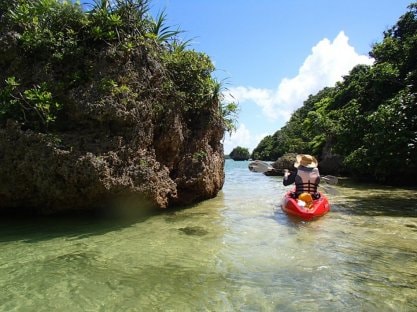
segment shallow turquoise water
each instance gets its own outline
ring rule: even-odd
[[[411,199],[416,193],[415,189],[378,188],[370,185],[360,186],[341,181],[340,186],[322,188],[329,198],[332,208],[331,212],[319,220],[306,223],[290,218],[280,210],[280,199],[285,190],[280,177],[269,177],[248,171],[246,162],[226,161],[226,184],[218,197],[186,209],[145,214],[121,218],[61,218],[0,220],[0,311],[417,311],[417,204]]]

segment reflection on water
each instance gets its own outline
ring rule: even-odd
[[[331,213],[313,222],[305,222],[289,217],[280,210],[280,199],[287,188],[283,187],[280,177],[270,177],[248,171],[246,162],[226,161],[226,184],[218,197],[186,209],[162,212],[122,219],[73,218],[67,219],[2,220],[0,230],[0,310],[8,311],[207,311],[417,311],[417,205],[414,199],[417,190],[398,189],[368,185],[355,185],[341,179],[337,187],[323,185],[322,189],[328,196],[332,205]]]

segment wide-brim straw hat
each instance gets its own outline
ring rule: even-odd
[[[310,155],[304,154],[300,155],[297,155],[296,158],[296,162],[294,163],[294,167],[297,168],[301,165],[302,166],[308,168],[315,168],[318,166],[318,162],[315,157]]]

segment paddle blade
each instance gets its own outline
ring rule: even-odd
[[[335,176],[329,175],[325,175],[327,176],[321,176],[320,178],[327,183],[332,185],[336,185],[338,182],[338,178]]]
[[[340,193],[333,185],[327,184],[321,184],[319,185],[326,193],[337,196],[341,194]]]
[[[274,168],[267,163],[262,161],[257,160],[252,162],[248,165],[250,171],[255,172],[263,173],[273,169]]]

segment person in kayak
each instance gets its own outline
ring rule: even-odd
[[[293,194],[294,198],[298,198],[300,195],[305,193],[310,194],[313,199],[317,199],[321,196],[317,189],[320,182],[320,176],[318,168],[318,162],[315,157],[307,154],[300,154],[302,155],[297,155],[296,160],[293,166],[298,170],[291,172],[287,169],[284,170],[284,174],[283,185],[286,186],[295,183],[295,190]]]

